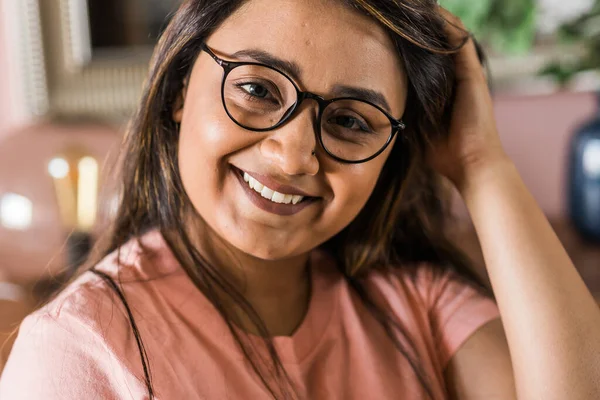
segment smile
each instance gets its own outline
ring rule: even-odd
[[[233,168],[233,172],[250,201],[259,208],[272,214],[283,216],[290,216],[298,213],[308,207],[316,203],[321,199],[318,197],[305,196],[297,194],[292,194],[279,192],[268,187],[249,174],[237,168]]]
[[[247,184],[248,182],[249,187],[258,193],[263,197],[275,203],[284,204],[297,204],[303,200],[305,196],[286,194],[280,193],[264,185],[244,171],[243,179]]]

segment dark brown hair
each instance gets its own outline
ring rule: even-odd
[[[468,259],[447,239],[446,224],[449,219],[448,204],[440,179],[426,166],[425,153],[429,142],[434,138],[447,134],[455,82],[453,54],[457,49],[451,46],[445,33],[445,22],[435,0],[340,0],[357,12],[370,16],[387,29],[404,64],[409,81],[407,106],[404,119],[408,129],[392,150],[370,199],[358,216],[342,231],[321,246],[336,259],[345,279],[384,328],[400,352],[408,359],[429,397],[433,398],[430,381],[417,359],[403,327],[367,290],[363,278],[375,269],[413,268],[424,261],[442,270],[452,269],[475,285],[480,283],[469,267]],[[100,259],[151,229],[159,229],[191,280],[220,312],[253,368],[274,398],[297,398],[296,392],[269,338],[265,325],[244,297],[197,251],[181,222],[185,216],[196,215],[183,187],[178,168],[178,128],[172,117],[175,102],[207,36],[243,4],[243,0],[187,0],[177,11],[163,34],[155,51],[139,108],[130,125],[124,140],[121,176],[122,194],[119,209],[111,230],[95,249],[94,256],[77,274],[90,270],[100,275],[119,296],[127,312],[140,352],[150,399],[154,398],[151,375],[142,340],[143,332],[139,332],[119,283],[92,268]],[[220,293],[226,293],[253,321],[264,340],[270,355],[269,366],[258,359],[234,327],[236,320],[219,301]]]

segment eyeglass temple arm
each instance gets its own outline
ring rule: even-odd
[[[406,124],[401,120],[394,120],[393,123],[393,128],[399,130],[403,130],[406,128]]]
[[[227,66],[228,64],[229,63],[224,60],[223,60],[213,53],[213,52],[205,43],[202,45],[202,49],[206,52],[221,66]]]

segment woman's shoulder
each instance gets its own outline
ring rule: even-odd
[[[80,275],[49,302],[26,317],[21,324],[17,338],[4,373],[22,383],[12,384],[3,376],[0,393],[23,394],[28,396],[33,393],[24,381],[33,382],[33,376],[42,382],[54,385],[64,378],[78,394],[92,394],[89,398],[120,397],[115,394],[124,388],[130,393],[144,393],[143,372],[140,368],[139,353],[130,323],[129,311],[135,318],[146,314],[144,306],[151,306],[156,285],[160,280],[160,276],[168,276],[175,268],[167,258],[159,232],[151,232],[138,239],[133,239],[102,259],[94,268],[101,275],[89,270]],[[127,310],[110,280],[116,283],[130,306]],[[29,376],[22,376],[25,369],[30,371]],[[55,370],[58,362],[60,371]]]
[[[106,256],[92,268],[84,272],[69,284],[50,302],[35,312],[35,314],[45,314],[57,318],[67,314],[90,322],[98,319],[99,313],[108,309],[112,312],[113,306],[121,302],[115,286],[129,297],[135,298],[150,290],[149,286],[155,285],[163,278],[176,275],[180,272],[159,231],[152,231],[140,237],[132,239]]]
[[[450,297],[473,296],[480,296],[486,299],[490,297],[484,288],[472,279],[451,268],[427,262],[408,263],[373,266],[355,275],[353,279],[363,283],[369,291],[381,295],[388,300],[401,298],[412,303],[416,303],[428,308],[440,305],[440,301]],[[318,260],[319,276],[325,276],[333,283],[340,283],[345,286],[350,278],[345,277],[334,257],[324,250],[320,249],[314,253],[313,260]]]
[[[26,317],[20,326],[19,332],[0,379],[0,398],[40,398],[51,399],[114,398],[141,398],[145,391],[142,375],[135,364],[129,362],[139,357],[135,353],[124,348],[120,351],[112,346],[110,336],[115,330],[124,332],[124,325],[117,314],[114,319],[98,318],[98,324],[88,324],[89,320],[80,313],[75,313],[68,305],[62,308],[56,307],[43,308]]]
[[[35,331],[42,329],[51,329],[56,334],[76,334],[80,336],[95,337],[98,343],[106,346],[121,341],[130,334],[130,324],[128,314],[121,297],[122,294],[129,305],[134,305],[132,313],[136,314],[142,311],[139,306],[144,304],[142,300],[151,298],[152,289],[148,287],[156,283],[151,279],[161,268],[156,266],[162,250],[159,246],[159,239],[155,231],[143,237],[132,239],[105,257],[90,269],[82,273],[65,287],[47,303],[26,317],[19,332],[20,337],[28,329]],[[62,327],[66,329],[54,331],[54,327]]]
[[[393,266],[376,270],[367,275],[367,281],[397,319],[414,334],[415,340],[422,338],[426,330],[439,357],[439,365],[445,366],[452,356],[469,337],[483,325],[500,317],[497,306],[489,293],[475,282],[453,269],[426,263],[416,265],[406,266]]]
[[[376,268],[366,275],[366,279],[374,285],[380,288],[386,288],[396,293],[404,293],[420,299],[423,303],[429,306],[434,306],[443,294],[459,296],[466,293],[487,296],[485,290],[475,281],[451,268],[426,262],[421,263],[390,265],[380,268]]]

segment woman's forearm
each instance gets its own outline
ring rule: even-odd
[[[541,210],[525,186],[513,163],[506,158],[489,165],[481,166],[465,180],[466,184],[459,188],[470,213],[481,244],[488,272],[501,313],[511,353],[518,393],[520,399],[600,399],[600,310]]]

